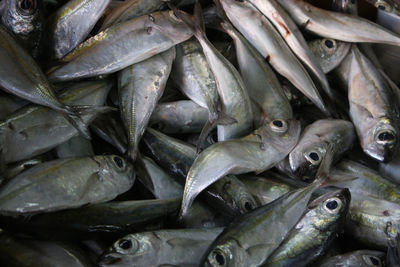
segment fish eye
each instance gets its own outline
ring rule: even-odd
[[[378,1],[375,3],[375,7],[383,11],[390,11],[391,9],[390,5],[384,1]]]
[[[24,13],[28,13],[35,9],[36,3],[35,5],[36,1],[34,0],[22,0],[20,1],[19,2],[19,7]]]
[[[369,266],[382,266],[381,260],[378,258],[374,256],[366,255],[364,255],[363,258],[364,262]]]
[[[327,52],[331,53],[336,50],[336,41],[332,39],[324,39],[323,42],[323,47],[321,48]]]
[[[114,246],[115,250],[119,253],[124,254],[131,254],[135,252],[138,248],[139,247],[137,239],[126,237],[117,241]]]
[[[336,213],[340,210],[342,203],[342,201],[338,198],[334,197],[336,198],[331,198],[326,200],[324,203],[324,208],[330,213]]]
[[[311,151],[305,154],[305,156],[306,160],[313,165],[319,165],[322,160],[322,158],[319,152],[317,151]]]
[[[394,142],[396,138],[394,133],[391,131],[383,131],[385,132],[380,132],[377,136],[377,143],[380,144],[384,145],[386,144],[390,144]]]
[[[131,240],[123,239],[118,242],[118,246],[122,249],[127,250],[131,248],[132,248],[132,244]]]
[[[217,251],[213,253],[213,257],[216,263],[220,266],[224,266],[226,262],[225,257],[223,253],[219,251]]]
[[[208,255],[208,260],[209,265],[214,266],[227,266],[229,263],[229,258],[223,250],[219,248],[215,249]]]
[[[242,207],[241,207],[243,211],[248,212],[254,209],[254,206],[251,200],[247,199],[246,198],[243,202],[242,200]]]
[[[288,127],[286,121],[277,119],[270,122],[270,127],[274,132],[278,132],[283,133],[287,131]]]
[[[113,160],[115,163],[119,168],[123,168],[124,166],[124,160],[121,158],[117,156],[115,156],[114,155]]]

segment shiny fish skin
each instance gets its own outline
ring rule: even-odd
[[[83,41],[84,41],[98,20],[102,15],[111,0],[73,0],[68,2],[60,8],[49,18],[47,36],[49,36],[48,45],[51,50],[50,55],[56,59],[60,59],[70,52]]]
[[[358,13],[358,1],[356,0],[333,0],[332,7],[333,10],[335,11],[357,15]]]
[[[400,36],[386,29],[381,26],[366,19],[349,14],[330,11],[318,8],[302,0],[283,0],[279,2],[291,16],[299,26],[310,32],[322,37],[335,39],[347,42],[352,42],[383,43],[393,45],[400,46]]]
[[[144,61],[135,64],[123,70],[118,74],[119,102],[121,116],[128,138],[128,155],[135,161],[138,151],[138,146],[140,139],[144,132],[155,107],[157,103],[164,91],[172,66],[173,61],[175,58],[175,49],[174,47],[164,52],[156,55]]]
[[[48,107],[63,114],[70,123],[81,132],[84,137],[91,139],[86,125],[72,107],[66,105],[60,102],[56,97],[52,87],[43,73],[41,69],[33,59],[1,25],[0,28],[0,64],[8,68],[0,68],[0,87],[6,91],[34,103]]]
[[[92,143],[88,140],[80,136],[76,136],[63,143],[55,148],[58,158],[70,158],[85,157],[94,156],[95,154],[93,150]]]
[[[247,2],[241,2],[226,0],[220,0],[221,4],[225,11],[231,22],[244,36],[274,68],[280,74],[286,78],[304,94],[327,115],[331,114],[326,107],[324,102],[310,76],[300,62],[292,52],[273,25],[251,4]]]
[[[118,195],[126,191],[133,185],[134,179],[132,165],[121,158],[117,156],[97,156],[77,159],[64,159],[47,162],[37,165],[13,178],[12,180],[0,188],[0,213],[7,215],[18,215],[29,214],[53,211],[81,206],[90,203],[97,203],[109,201]],[[44,196],[43,192],[48,192]]]
[[[131,65],[147,59],[154,55],[165,51],[177,44],[186,40],[192,36],[192,32],[182,21],[175,17],[172,11],[161,11],[130,20],[113,26],[99,33],[95,36],[89,39],[76,48],[62,60],[65,64],[49,73],[49,79],[53,82],[58,82],[92,77],[104,74],[110,74],[125,68]]]
[[[340,189],[332,192],[329,192],[314,200],[308,205],[308,209],[296,225],[290,231],[280,246],[272,254],[264,264],[263,266],[298,266],[296,267],[308,266],[314,262],[327,252],[336,238],[338,233],[342,230],[349,207],[351,198],[350,193],[348,189]]]
[[[0,92],[0,121],[5,120],[7,117],[20,108],[28,104],[29,104],[29,102],[21,99],[12,95],[7,94],[2,92]]]
[[[4,163],[8,163],[28,159],[32,157],[48,151],[73,137],[78,135],[79,133],[61,114],[48,108],[35,105],[29,105],[15,112],[4,121],[0,122],[0,146],[1,144],[0,158]],[[107,81],[98,81],[96,82],[86,82],[73,85],[60,95],[60,99],[68,104],[81,105],[89,105],[98,106],[99,111],[88,114],[83,116],[83,120],[88,123],[101,113],[110,109],[106,107],[102,107],[107,97],[112,84]]]
[[[266,1],[262,0],[248,0],[273,23],[276,28],[284,39],[287,44],[295,54],[308,68],[316,77],[327,95],[333,100],[334,96],[324,72],[323,72],[319,63],[310,50],[305,39],[295,23],[292,19],[280,5],[279,1],[271,0]]]
[[[363,267],[370,267],[375,266],[380,267],[384,266],[383,264],[385,253],[380,251],[364,250],[359,250],[357,251],[350,252],[343,254],[334,256],[327,259],[320,263],[317,267],[334,267],[338,266],[347,267],[352,267],[356,266]]]
[[[360,52],[354,45],[352,51],[352,58],[349,76],[348,87],[348,94],[350,106],[350,115],[358,135],[361,146],[366,154],[375,159],[382,162],[389,161],[398,147],[399,141],[399,107],[391,87],[380,73],[370,61],[364,56]]]
[[[163,230],[151,232],[147,232],[132,234],[126,236],[115,242],[113,246],[101,257],[99,265],[103,267],[110,266],[120,267],[127,266],[177,266],[192,267],[199,266],[201,258],[207,248],[218,235],[222,232],[223,228],[214,228],[212,229],[193,229]],[[125,244],[130,244],[129,249]]]
[[[159,103],[156,107],[151,115],[149,125],[152,128],[167,134],[180,133],[200,133],[203,127],[208,121],[208,110],[198,105],[190,100],[182,100],[178,101]]]
[[[0,16],[2,24],[15,35],[20,43],[29,53],[33,58],[38,58],[40,53],[40,48],[44,27],[43,5],[41,0],[31,0],[27,1],[15,0],[3,0],[0,9]]]
[[[391,161],[387,163],[380,163],[379,166],[379,172],[393,182],[399,185],[400,185],[400,155],[398,152]]]
[[[264,60],[254,47],[238,32],[233,27],[230,23],[224,21],[221,25],[233,40],[236,48],[237,59],[244,82],[245,82],[250,99],[255,103],[255,109],[260,109],[260,118],[254,118],[256,127],[261,127],[263,123],[272,121],[278,119],[285,120],[289,120],[293,118],[293,113],[289,102],[274,72]]]
[[[300,133],[300,124],[294,120],[286,121],[276,120],[260,128],[253,133],[240,139],[226,141],[215,144],[209,147],[198,156],[193,163],[187,175],[181,211],[181,216],[184,217],[195,197],[207,187],[228,174],[240,174],[253,171],[259,173],[273,167],[275,164],[284,159],[297,143]]]
[[[349,53],[351,47],[351,43],[342,42],[332,39],[320,38],[322,39],[316,39],[308,43],[310,50],[314,53],[315,57],[319,63],[324,73],[328,73],[340,65],[340,64]]]
[[[334,162],[341,158],[346,151],[350,149],[356,139],[355,135],[355,131],[352,123],[344,120],[325,119],[323,120],[319,120],[310,125],[305,128],[299,141],[293,150],[289,153],[289,160],[291,168],[294,174],[303,179],[307,178],[303,176],[311,177],[314,176],[328,149],[329,145],[334,145]]]
[[[368,2],[372,4],[377,8],[386,12],[392,13],[398,15],[396,16],[400,16],[400,4],[398,1],[394,0],[365,0]]]

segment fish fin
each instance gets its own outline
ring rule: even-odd
[[[205,24],[203,15],[202,8],[198,0],[197,0],[194,6],[194,18],[195,20],[201,28],[204,33],[205,31]]]
[[[198,39],[202,40],[206,38],[205,34],[202,28],[201,22],[198,22],[195,17],[181,10],[177,9],[174,5],[169,2],[167,3],[168,7],[174,12],[175,16],[182,20],[192,31],[195,37]]]
[[[138,153],[137,158],[135,162],[135,168],[137,171],[139,175],[138,176],[139,181],[151,192],[154,194],[155,189],[154,184],[146,168],[145,169],[145,164],[142,157],[140,153]]]

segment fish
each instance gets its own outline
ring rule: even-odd
[[[157,103],[163,93],[172,68],[172,64],[175,58],[175,47],[156,55],[144,61],[134,64],[118,73],[119,107],[120,107],[121,117],[125,127],[126,134],[128,137],[128,153],[133,161],[136,159],[138,151],[138,145]]]
[[[49,17],[47,24],[48,29],[46,30],[47,42],[49,56],[57,60],[61,59],[70,52],[82,42],[84,41],[104,12],[111,0],[102,0],[98,1],[88,0],[72,0],[63,5],[62,7],[58,8],[56,12]]]
[[[389,180],[396,184],[400,184],[400,157],[398,151],[392,160],[387,163],[379,163],[379,173],[381,174]]]
[[[309,48],[305,39],[296,24],[284,9],[280,5],[278,1],[272,0],[267,1],[259,0],[247,0],[252,4],[271,21],[284,39],[284,40],[296,56],[302,61],[318,80],[326,94],[333,100],[334,96],[329,84],[326,76],[316,58]]]
[[[299,27],[307,31],[322,37],[334,39],[346,42],[361,43],[380,43],[398,46],[400,45],[400,36],[375,23],[363,18],[350,14],[343,13],[325,10],[314,6],[302,0],[282,0],[280,2],[283,8],[288,12]]]
[[[188,39],[192,36],[192,32],[186,24],[174,15],[173,10],[161,11],[139,17],[113,26],[101,32],[82,43],[66,56],[61,59],[64,64],[57,68],[48,71],[48,77],[51,82],[60,82],[86,78],[113,73],[123,69],[131,65],[147,59],[159,53],[166,51],[175,45]]]
[[[76,136],[61,144],[55,148],[56,152],[58,158],[71,158],[95,156],[94,150],[92,145],[90,141],[80,136]]]
[[[396,98],[392,89],[385,79],[370,61],[353,45],[352,52],[352,59],[350,69],[348,85],[348,95],[350,106],[350,116],[355,128],[360,141],[360,144],[366,154],[375,159],[382,162],[386,162],[391,159],[398,146],[399,133],[398,103],[396,103]]]
[[[46,158],[40,157],[36,158],[35,158],[13,164],[11,166],[7,166],[7,168],[1,175],[3,176],[4,180],[9,180],[16,176],[22,172],[38,164],[40,164],[44,162]]]
[[[288,79],[292,84],[312,101],[323,112],[327,115],[331,113],[328,109],[316,86],[308,73],[282,38],[271,22],[260,13],[252,4],[247,1],[242,2],[226,0],[220,0],[221,5],[230,21],[237,29],[257,50],[272,66],[278,73]]]
[[[391,267],[395,267],[399,265],[400,261],[400,235],[399,233],[395,234],[392,233],[393,227],[392,223],[388,221],[387,225],[385,233],[386,233],[388,241],[388,246],[386,260],[386,266]]]
[[[324,119],[322,120],[318,120],[305,128],[299,141],[289,155],[289,162],[293,173],[300,178],[306,180],[314,176],[319,166],[323,159],[330,144],[333,144],[334,148],[334,162],[341,158],[346,151],[350,149],[356,140],[355,132],[353,124],[349,121],[330,119]]]
[[[46,106],[62,114],[68,121],[72,125],[85,137],[90,139],[90,134],[86,124],[82,121],[81,114],[90,113],[90,109],[83,113],[82,108],[79,113],[76,107],[67,105],[61,102],[56,96],[53,88],[42,71],[40,67],[30,55],[18,43],[7,31],[4,27],[0,25],[0,63],[8,68],[0,68],[0,85],[5,91],[27,100],[36,104]],[[24,2],[29,0],[24,0]]]
[[[253,172],[260,173],[272,167],[286,157],[296,144],[300,135],[300,124],[295,120],[275,120],[270,123],[258,129],[251,134],[243,138],[221,142],[212,145],[203,151],[194,161],[187,174],[180,216],[184,217],[196,196],[206,188],[228,174],[241,174],[249,172]]]
[[[368,2],[373,5],[380,10],[390,13],[392,13],[398,16],[400,15],[400,4],[398,1],[392,0],[365,0]]]
[[[4,120],[10,115],[17,110],[30,103],[15,96],[5,93],[0,92],[0,121]]]
[[[308,43],[310,50],[314,53],[315,57],[319,63],[324,73],[328,73],[339,66],[348,54],[351,48],[351,44],[349,43],[339,41],[332,39],[322,38],[318,38]]]
[[[45,23],[43,6],[42,1],[36,0],[4,0],[1,7],[0,12],[1,23],[13,34],[21,45],[35,59],[39,58],[41,51],[41,47]]]
[[[143,266],[199,266],[201,257],[207,248],[224,228],[214,228],[212,229],[188,229],[162,230],[150,232],[146,232],[131,234],[125,236],[115,242],[109,250],[104,253],[99,262],[99,266],[130,266],[134,265]]]
[[[158,103],[150,117],[149,126],[154,129],[162,132],[166,134],[189,133],[200,133],[208,120],[208,110],[200,106],[194,102],[190,100],[181,100],[177,101]]]
[[[60,113],[46,107],[35,105],[29,105],[20,109],[8,116],[6,120],[0,122],[0,162],[9,163],[28,159],[46,152],[67,141],[71,138],[79,135],[79,133]],[[68,104],[77,105],[91,105],[93,112],[82,117],[85,123],[89,124],[96,117],[102,113],[111,111],[109,107],[103,106],[105,102],[112,85],[109,81],[104,80],[102,81],[97,81],[78,83],[74,85],[68,85],[66,90],[59,95],[60,100]]]
[[[347,13],[355,15],[359,14],[358,13],[358,1],[356,0],[333,0],[332,7],[333,11],[335,11]]]
[[[307,211],[305,213],[295,226],[290,230],[285,239],[280,245],[269,257],[263,264],[263,266],[308,266],[319,259],[327,252],[337,237],[337,234],[342,231],[347,213],[349,208],[351,197],[350,193],[348,189],[339,189],[326,193],[309,203]]]
[[[128,190],[133,185],[135,178],[132,165],[119,156],[113,155],[107,156],[97,156],[93,157],[61,159],[42,163],[35,166],[21,173],[0,188],[0,214],[14,216],[29,214],[35,214],[82,206],[89,203],[94,204],[108,201],[114,198],[118,195]]]
[[[381,267],[384,266],[384,259],[385,253],[380,251],[366,250],[358,250],[343,254],[334,256],[324,260],[317,266],[322,267],[331,267],[338,266],[349,267],[353,266],[368,267],[377,266]]]

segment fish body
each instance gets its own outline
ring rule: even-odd
[[[380,251],[364,250],[357,250],[359,251],[354,251],[339,255],[334,256],[322,261],[318,266],[321,267],[332,267],[337,266],[350,267],[355,266],[366,267],[379,266],[383,266],[384,259],[385,253]]]

